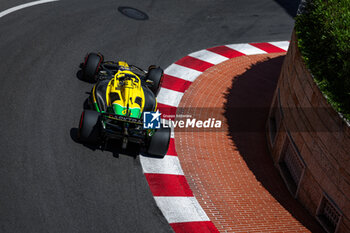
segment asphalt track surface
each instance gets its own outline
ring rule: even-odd
[[[0,232],[173,232],[156,205],[143,174],[139,158],[122,154],[117,156],[110,151],[93,150],[74,141],[75,129],[78,123],[83,103],[92,86],[77,79],[78,66],[87,51],[98,51],[104,54],[107,59],[124,60],[145,68],[152,64],[157,64],[164,68],[190,52],[218,45],[246,42],[259,42],[289,40],[294,22],[292,17],[299,2],[263,0],[226,0],[216,1],[200,0],[172,1],[148,1],[84,0],[68,1],[63,0],[31,7],[14,12],[0,19],[0,97],[2,101],[0,111]],[[123,15],[117,10],[119,6],[131,6],[148,14],[149,20],[134,20]],[[0,12],[12,7],[30,1],[0,1]]]

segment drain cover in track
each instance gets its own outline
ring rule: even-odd
[[[147,20],[149,18],[147,14],[137,9],[130,7],[124,7],[120,6],[119,8],[118,6],[118,11],[124,15],[130,18],[137,20]]]

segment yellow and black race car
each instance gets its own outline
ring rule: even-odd
[[[127,148],[129,142],[136,143],[142,146],[147,154],[151,156],[163,158],[167,151],[170,139],[170,129],[161,127],[156,129],[145,129],[143,123],[143,113],[148,112],[156,112],[157,108],[157,102],[156,97],[159,91],[163,76],[163,71],[160,67],[152,66],[146,71],[133,65],[130,65],[125,62],[104,61],[103,55],[99,53],[89,53],[81,65],[82,79],[91,83],[95,83],[87,102],[87,108],[82,113],[79,126],[78,137],[82,142],[98,144],[102,146],[107,144],[110,139],[121,140],[123,149]]]

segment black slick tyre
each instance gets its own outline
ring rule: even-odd
[[[153,65],[149,67],[148,72],[146,76],[146,80],[152,81],[149,87],[153,93],[154,93],[156,97],[158,93],[160,88],[163,76],[163,69],[159,67],[157,67]]]
[[[86,56],[85,61],[83,67],[83,78],[84,80],[89,82],[92,83],[96,82],[96,76],[100,68],[100,66],[103,61],[103,56],[100,54],[94,53],[90,53]]]
[[[154,134],[150,139],[147,146],[147,154],[152,157],[159,158],[164,158],[168,150],[170,139],[170,132],[171,134],[170,128],[165,128],[161,127],[161,128],[156,130]]]
[[[92,110],[84,110],[81,115],[80,121],[78,134],[78,138],[81,142],[92,143],[97,143],[99,134],[99,126],[98,122],[100,115],[101,114],[97,112]]]

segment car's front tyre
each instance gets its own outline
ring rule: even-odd
[[[146,82],[147,80],[151,81],[151,83],[149,87],[156,97],[158,93],[159,92],[163,77],[163,74],[164,72],[162,68],[152,65],[153,66],[150,66],[146,75]]]
[[[92,83],[96,82],[96,76],[104,59],[102,54],[98,53],[90,53],[85,57],[85,61],[82,68],[83,74],[83,79],[88,82]]]

